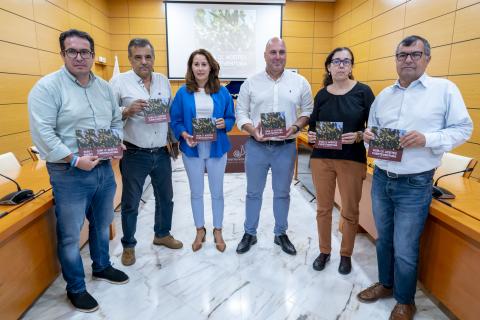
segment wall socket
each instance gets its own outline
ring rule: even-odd
[[[104,64],[106,64],[107,60],[106,57],[100,56],[98,56],[98,62]]]

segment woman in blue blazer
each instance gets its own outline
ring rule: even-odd
[[[222,236],[222,230],[224,207],[223,180],[227,159],[227,153],[231,147],[227,132],[233,128],[235,121],[233,101],[227,89],[221,85],[218,76],[220,67],[218,63],[209,52],[203,49],[198,49],[189,56],[186,78],[186,84],[180,88],[175,97],[170,110],[171,126],[176,137],[180,142],[180,147],[184,164],[187,174],[191,191],[191,203],[197,234],[192,246],[193,251],[199,250],[205,240],[206,232],[205,228],[203,195],[204,191],[204,173],[207,168],[209,185],[211,194],[214,227],[213,234],[216,247],[221,253],[227,248]],[[214,121],[216,129],[216,141],[197,141],[194,137],[192,121],[195,118],[208,118]]]

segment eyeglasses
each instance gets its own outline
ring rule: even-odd
[[[397,61],[402,62],[404,62],[407,58],[409,55],[413,61],[417,61],[420,60],[424,52],[418,51],[408,53],[404,52],[397,53],[396,56]]]
[[[339,59],[332,59],[331,64],[335,66],[340,66],[338,65],[342,64],[347,67],[350,66],[351,66],[352,62],[349,58],[343,60]]]
[[[80,50],[78,51],[72,48],[70,48],[63,51],[66,56],[72,59],[75,59],[80,53],[81,58],[86,59],[88,59],[92,57],[93,56],[93,52],[89,50],[85,49]]]

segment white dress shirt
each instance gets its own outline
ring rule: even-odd
[[[408,174],[424,172],[436,168],[440,165],[443,153],[451,150],[469,139],[473,129],[473,124],[459,90],[454,83],[446,79],[433,77],[423,74],[419,79],[413,82],[406,88],[401,87],[398,80],[395,84],[384,89],[376,98],[371,107],[368,122],[369,127],[376,126],[397,129],[404,129],[408,132],[415,130],[425,135],[426,141],[425,147],[404,148],[401,162],[397,162],[376,159],[374,163],[382,169],[399,174]]]
[[[150,99],[161,99],[170,105],[171,95],[171,89],[168,79],[162,74],[153,72],[150,87],[150,92],[145,88],[143,80],[132,70],[120,74],[111,79],[111,84],[121,111],[137,99],[142,99],[147,101]],[[124,140],[137,146],[143,148],[150,148],[163,147],[167,142],[168,122],[146,124],[143,111],[127,118],[124,122]]]
[[[289,71],[284,71],[281,77],[274,81],[265,70],[245,80],[241,86],[236,107],[236,119],[238,128],[241,130],[243,125],[248,123],[256,127],[261,121],[261,113],[276,112],[285,112],[286,125],[287,129],[296,121],[298,117],[304,116],[309,117],[313,109],[313,101],[311,92],[311,88],[307,80],[302,76]],[[297,114],[297,106],[300,110]],[[290,139],[297,135],[291,135]],[[278,138],[272,138],[272,140],[278,140]]]

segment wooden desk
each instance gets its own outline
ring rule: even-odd
[[[55,218],[53,210],[53,192],[49,191],[22,206],[0,220],[0,313],[3,319],[17,319],[43,291],[47,288],[60,272],[56,251]],[[44,161],[26,163],[16,172],[11,172],[11,177],[19,182],[22,187],[31,189],[35,192],[50,188],[49,180]],[[15,185],[2,179],[0,183],[0,195],[15,191]],[[11,210],[13,206],[0,206],[0,212]]]
[[[53,206],[53,196],[51,190],[33,200],[26,203],[0,220],[0,319],[18,319],[31,304],[56,278],[60,272],[60,268],[57,257],[56,248],[55,216]],[[17,181],[23,188],[32,189],[35,193],[42,189],[46,190],[50,188],[49,178],[44,161],[39,160],[24,164],[17,172],[10,172],[10,177]],[[114,204],[119,202],[122,188],[121,179],[118,168],[118,161],[114,161],[113,166],[117,187]],[[16,185],[0,176],[0,196],[16,190]],[[86,221],[82,230],[80,247],[88,240],[88,222]],[[11,210],[15,206],[0,206],[0,212]],[[112,224],[110,230],[112,240],[115,232]]]

